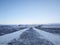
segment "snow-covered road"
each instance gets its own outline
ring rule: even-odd
[[[39,33],[41,36],[40,37],[42,37],[43,35],[44,39],[46,39],[50,41],[54,44],[56,45],[60,45],[60,35],[53,34],[42,30],[37,29],[33,27],[32,29]],[[28,28],[29,29],[25,29],[18,31],[17,31],[13,33],[8,34],[1,36],[0,37],[0,45],[7,45],[7,43],[14,39],[18,39],[20,36],[22,34],[26,31],[30,29]]]

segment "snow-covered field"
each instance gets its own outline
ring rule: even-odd
[[[40,26],[43,28],[60,28],[60,24],[47,24],[45,25]]]

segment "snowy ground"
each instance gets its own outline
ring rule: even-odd
[[[28,29],[24,29],[24,30],[16,31],[16,32],[10,34],[6,34],[6,35],[0,36],[0,45],[7,45],[7,43],[11,42],[13,39],[17,39],[18,40],[20,36],[22,36],[23,34],[26,34],[26,36],[25,37],[29,36],[27,34],[29,34],[30,35],[29,37],[31,36],[33,36],[32,38],[34,37],[34,35],[37,35],[37,33],[36,32],[38,32],[39,33],[38,36],[35,36],[37,38],[37,37],[41,37],[39,38],[40,41],[41,39],[45,39],[53,43],[54,45],[60,45],[60,35],[52,34],[52,33],[46,32],[41,30],[42,30],[36,29],[33,27],[33,30],[35,30],[36,32],[33,31],[30,32],[30,31],[26,31],[29,30],[29,28]],[[27,32],[27,34],[23,32]],[[23,38],[24,40],[27,40]],[[35,34],[33,35],[33,34]],[[40,36],[39,35],[40,34]],[[28,39],[29,40],[29,38]],[[31,35],[30,34],[31,34]],[[21,39],[22,39],[22,38]],[[31,39],[31,38],[30,39]],[[34,39],[35,40],[35,39]],[[25,42],[26,42],[26,41]],[[45,42],[44,43],[45,43]]]
[[[4,35],[2,36],[0,36],[0,45],[7,45],[7,43],[14,39],[18,39],[21,34],[25,31],[29,29],[22,29],[24,30],[17,31],[13,33]]]
[[[52,42],[56,45],[60,45],[60,35],[53,34],[48,32],[42,31],[44,30],[39,30],[34,28],[34,30],[35,30],[45,37],[47,39]]]

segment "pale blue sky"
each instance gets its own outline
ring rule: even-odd
[[[0,0],[0,24],[41,24],[54,23],[60,23],[60,0]]]

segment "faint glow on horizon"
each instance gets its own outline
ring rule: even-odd
[[[0,21],[0,24],[50,24],[49,22],[40,22],[36,21],[38,22],[32,21],[31,21],[19,22],[15,21],[17,22],[4,22],[6,23],[2,22],[2,23]]]

